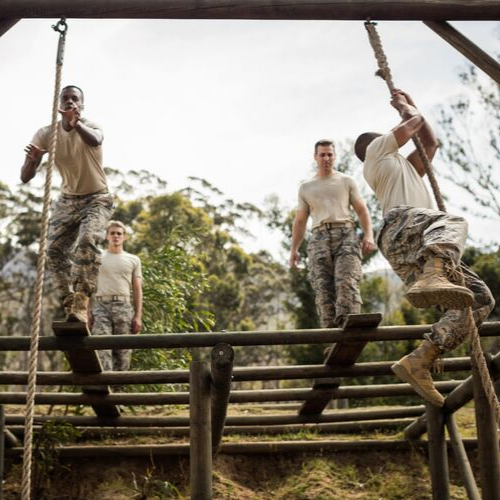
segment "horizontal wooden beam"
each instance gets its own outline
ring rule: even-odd
[[[436,33],[440,36],[474,64],[492,78],[496,83],[500,85],[500,64],[492,57],[476,45],[457,30],[445,21],[438,22],[436,21],[428,21],[424,23]]]
[[[233,382],[272,380],[289,380],[354,376],[365,376],[394,375],[391,369],[393,361],[385,361],[383,362],[375,362],[361,363],[348,367],[332,367],[320,365],[272,366],[236,367],[233,372]],[[107,372],[92,374],[80,374],[64,372],[37,372],[37,385],[102,385],[165,384],[180,384],[189,382],[189,372],[185,370],[173,370],[171,371],[143,371]],[[27,385],[27,372],[6,372],[0,371],[0,385]],[[471,366],[470,357],[444,359],[444,372],[470,370]]]
[[[270,454],[274,455],[278,453],[330,452],[349,451],[354,452],[412,450],[416,448],[427,449],[427,441],[421,441],[413,443],[405,440],[365,440],[353,441],[341,440],[337,441],[327,440],[322,440],[312,441],[281,441],[230,443],[223,444],[219,454]],[[80,458],[96,457],[103,458],[150,457],[184,455],[189,455],[189,444],[151,445],[138,445],[64,446],[57,449],[59,458]],[[6,451],[6,458],[21,458],[23,448],[13,448]],[[477,439],[464,439],[463,442],[466,449],[475,449],[477,445]]]
[[[0,5],[0,16],[20,18],[56,18],[64,15],[69,18],[202,19],[307,20],[364,20],[368,18],[383,20],[496,20],[500,18],[500,8],[498,0],[317,0],[313,2],[305,0],[241,0],[230,2],[226,0],[141,0],[46,0],[1,0]]]
[[[39,343],[39,350],[114,349],[171,348],[212,347],[219,343],[226,343],[232,346],[314,344],[331,343],[340,341],[345,337],[342,329],[305,329],[299,330],[237,332],[217,333],[172,333],[141,335],[114,335],[73,338],[41,337]],[[422,339],[424,334],[430,332],[430,325],[406,325],[404,326],[387,326],[375,328],[366,328],[352,329],[349,334],[350,341],[385,341]],[[30,337],[8,337],[0,335],[0,351],[28,351],[30,347]],[[495,336],[500,335],[500,322],[489,322],[483,324],[480,329],[480,336]]]

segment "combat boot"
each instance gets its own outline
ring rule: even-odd
[[[425,308],[438,305],[448,309],[463,309],[473,304],[474,300],[474,295],[468,288],[451,283],[445,276],[444,261],[440,258],[434,257],[426,261],[420,278],[407,290],[406,295],[410,303],[414,306],[420,308]]]
[[[74,295],[73,303],[70,311],[67,317],[67,322],[80,322],[87,323],[88,319],[87,313],[88,315],[89,297],[81,292],[76,292]]]
[[[442,407],[444,403],[444,398],[436,389],[432,378],[430,374],[430,370],[433,365],[435,360],[439,357],[440,351],[434,344],[425,339],[420,346],[411,353],[401,359],[391,367],[392,371],[402,380],[411,384],[413,388],[420,396],[433,405],[438,407]]]
[[[68,293],[70,294],[66,295],[62,301],[63,308],[66,315],[67,316],[70,314],[73,306],[74,298],[74,293]]]

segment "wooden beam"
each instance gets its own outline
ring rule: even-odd
[[[5,439],[4,434],[5,430],[5,419],[4,406],[0,404],[0,499],[4,498],[3,497],[4,470],[5,446]]]
[[[17,23],[20,19],[4,18],[0,18],[0,37],[4,34]]]
[[[289,330],[238,332],[188,333],[175,333],[132,335],[114,335],[71,338],[44,337],[40,338],[39,351],[50,350],[85,349],[91,350],[110,349],[172,348],[211,347],[222,342],[233,346],[312,344],[320,343],[322,344],[338,342],[344,339],[344,332],[340,329],[305,329],[301,330]],[[376,341],[415,340],[422,339],[425,334],[430,332],[430,325],[406,325],[402,326],[386,326],[375,328],[353,328],[349,333],[351,341]],[[29,351],[30,345],[30,337],[14,337],[2,336],[0,331],[0,351]],[[500,321],[484,323],[479,330],[482,337],[500,335]]]
[[[448,23],[445,21],[424,21],[425,25],[427,26],[440,36],[474,64],[492,78],[496,83],[500,85],[500,64],[492,57],[476,45]]]
[[[66,0],[1,0],[0,5],[0,16],[20,18],[56,18],[64,15],[69,18],[176,19],[232,19],[335,20],[365,20],[369,18],[383,20],[498,20],[500,16],[500,7],[497,0],[319,0],[312,2],[305,0],[241,0],[234,2],[218,0],[146,0]]]

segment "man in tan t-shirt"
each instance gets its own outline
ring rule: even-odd
[[[393,365],[392,369],[401,379],[411,384],[417,393],[435,406],[443,406],[444,399],[435,387],[429,370],[441,353],[453,350],[463,342],[470,332],[463,309],[467,306],[472,305],[474,319],[478,327],[487,317],[495,305],[492,294],[484,282],[460,260],[467,235],[467,223],[463,218],[435,210],[423,178],[427,172],[418,152],[414,150],[406,159],[397,151],[417,133],[429,159],[434,157],[438,144],[431,127],[416,108],[410,96],[402,91],[396,90],[390,103],[401,113],[402,121],[386,135],[369,132],[359,136],[355,145],[356,156],[365,163],[363,169],[365,178],[375,193],[383,209],[384,218],[377,240],[378,246],[396,273],[408,287],[407,296],[410,302],[417,307],[440,306],[447,310],[440,320],[431,327],[431,331],[416,350]],[[457,285],[457,277],[461,273],[465,280],[465,286]]]
[[[365,204],[352,177],[334,170],[335,152],[332,141],[322,140],[315,143],[314,158],[317,164],[317,175],[312,179],[303,183],[299,189],[299,201],[293,225],[290,259],[290,267],[296,268],[299,258],[298,250],[304,238],[308,217],[312,216],[312,235],[308,244],[308,258],[309,278],[315,293],[315,300],[322,328],[329,328],[340,326],[348,314],[360,313],[362,300],[359,291],[359,286],[362,276],[361,260],[363,254],[367,254],[375,249],[371,219]],[[351,206],[359,218],[363,233],[363,239],[360,243],[355,233],[350,211]]]
[[[124,251],[123,245],[126,238],[126,229],[123,223],[113,220],[108,223],[107,230],[107,236],[108,246],[102,257],[102,264],[100,268],[96,293],[93,297],[90,320],[93,335],[115,335],[136,334],[140,332],[142,321],[142,282],[141,261],[137,256]],[[129,370],[132,350],[118,349],[111,351],[98,351],[104,370]]]
[[[55,155],[55,164],[62,178],[61,195],[53,206],[49,229],[49,240],[47,253],[49,269],[52,271],[57,289],[68,320],[86,322],[89,297],[95,290],[100,260],[98,244],[104,237],[106,224],[112,215],[113,205],[112,197],[108,192],[106,178],[102,164],[102,148],[103,134],[100,126],[80,116],[84,107],[84,96],[82,90],[75,86],[68,86],[62,89],[60,97],[60,112],[62,119],[58,122],[57,145]],[[50,147],[50,125],[38,130],[29,145],[25,148],[26,158],[21,170],[21,179],[25,184],[34,177],[44,155]]]

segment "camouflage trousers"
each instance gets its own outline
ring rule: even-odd
[[[104,302],[94,302],[92,306],[92,315],[93,319],[92,330],[92,335],[125,335],[131,333],[132,321],[134,314],[134,310],[131,304],[120,301],[108,301]],[[130,366],[132,350],[128,349],[118,349],[114,350],[102,350],[98,351],[102,366],[104,371],[124,371],[128,370]]]
[[[89,296],[95,291],[99,267],[101,262],[101,255],[97,245],[105,238],[107,223],[112,215],[113,207],[113,200],[111,194],[94,194],[85,196],[78,196],[62,195],[53,205],[49,228],[48,247],[47,253],[48,261],[48,267],[52,272],[59,295],[63,299],[71,292],[82,292]]]
[[[359,284],[362,278],[361,251],[359,242],[353,228],[347,227],[323,229],[314,230],[307,246],[308,257],[309,279],[315,294],[315,301],[322,328],[332,328],[340,325],[348,314],[360,313],[362,301],[359,291]]]
[[[460,260],[467,235],[467,222],[463,218],[435,210],[400,206],[389,211],[385,217],[378,238],[378,245],[381,251],[395,272],[409,288],[418,279],[425,263],[431,257],[442,258],[448,271],[448,280],[459,285],[457,274],[453,269],[462,273],[465,280],[465,286],[474,293],[473,316],[478,327],[488,316],[494,306],[494,299],[487,285],[470,269]],[[450,351],[459,346],[471,332],[466,326],[463,311],[450,309],[445,311],[441,319],[431,327],[431,332],[425,336],[443,352]]]

